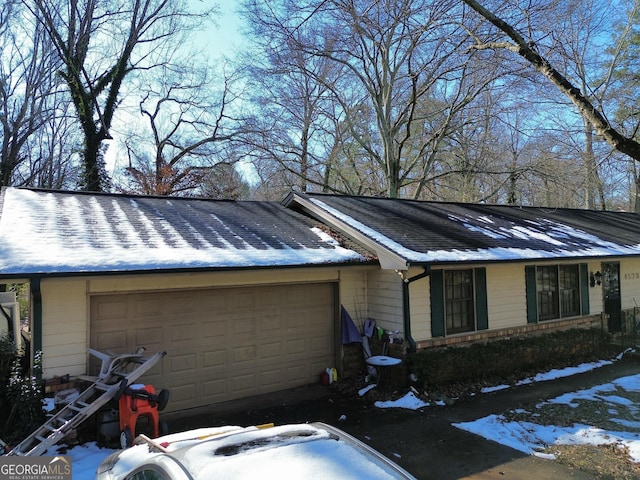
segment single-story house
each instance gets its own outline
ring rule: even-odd
[[[600,325],[603,318],[607,319],[605,328],[614,331],[620,328],[620,311],[634,308],[640,299],[640,215],[634,213],[551,208],[418,201],[398,199],[291,193],[283,202],[287,206],[317,219],[370,250],[379,259],[380,269],[366,272],[367,314],[391,331],[402,331],[411,348],[420,349],[554,329]]]
[[[411,350],[558,328],[599,324],[603,312],[611,314],[613,330],[621,309],[633,307],[640,288],[640,216],[630,213],[416,201],[395,199],[292,193],[282,202],[231,201],[51,191],[8,187],[0,193],[0,283],[29,283],[31,295],[29,327],[33,350],[43,350],[44,377],[85,374],[92,368],[87,348],[127,353],[142,345],[149,351],[166,350],[168,354],[143,380],[172,391],[168,411],[190,408],[317,382],[325,367],[342,365],[340,305],[344,306],[360,327],[367,317],[404,340],[403,347]]]

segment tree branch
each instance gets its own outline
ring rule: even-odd
[[[512,26],[484,7],[477,0],[463,0],[463,2],[508,36],[514,43],[502,47],[513,51],[529,62],[537,71],[541,73],[565,95],[577,108],[584,118],[590,121],[599,135],[615,149],[627,155],[636,161],[640,162],[640,144],[631,138],[626,137],[616,130],[588,99],[563,75],[551,65],[549,61],[536,51],[535,46],[525,40],[519,32]],[[492,46],[477,45],[473,48],[495,48],[503,43],[493,43]]]

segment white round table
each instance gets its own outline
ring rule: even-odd
[[[376,355],[366,359],[366,363],[376,368],[377,372],[377,383],[381,384],[382,373],[384,368],[398,365],[402,363],[402,359],[394,357],[383,355]]]

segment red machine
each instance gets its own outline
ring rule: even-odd
[[[165,408],[169,399],[169,391],[164,389],[157,394],[155,388],[151,385],[135,385],[127,388],[119,399],[120,444],[122,448],[127,448],[133,444],[133,440],[136,435],[136,429],[137,423],[140,417],[145,418],[151,430],[150,434],[155,438],[167,432],[163,432],[159,418],[159,412]]]

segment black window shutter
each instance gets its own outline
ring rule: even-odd
[[[536,270],[535,266],[525,266],[526,297],[527,317],[527,323],[537,323],[538,321],[537,305],[536,286]]]
[[[581,305],[582,315],[588,315],[590,312],[589,284],[589,278],[588,265],[583,263],[584,264],[580,264],[580,287]]]
[[[432,270],[430,274],[430,293],[431,315],[431,333],[432,337],[445,337],[444,300],[444,285],[443,270]]]
[[[483,267],[474,269],[475,281],[475,292],[476,314],[477,330],[487,330],[489,326],[488,323],[487,289],[486,280],[486,268]]]

